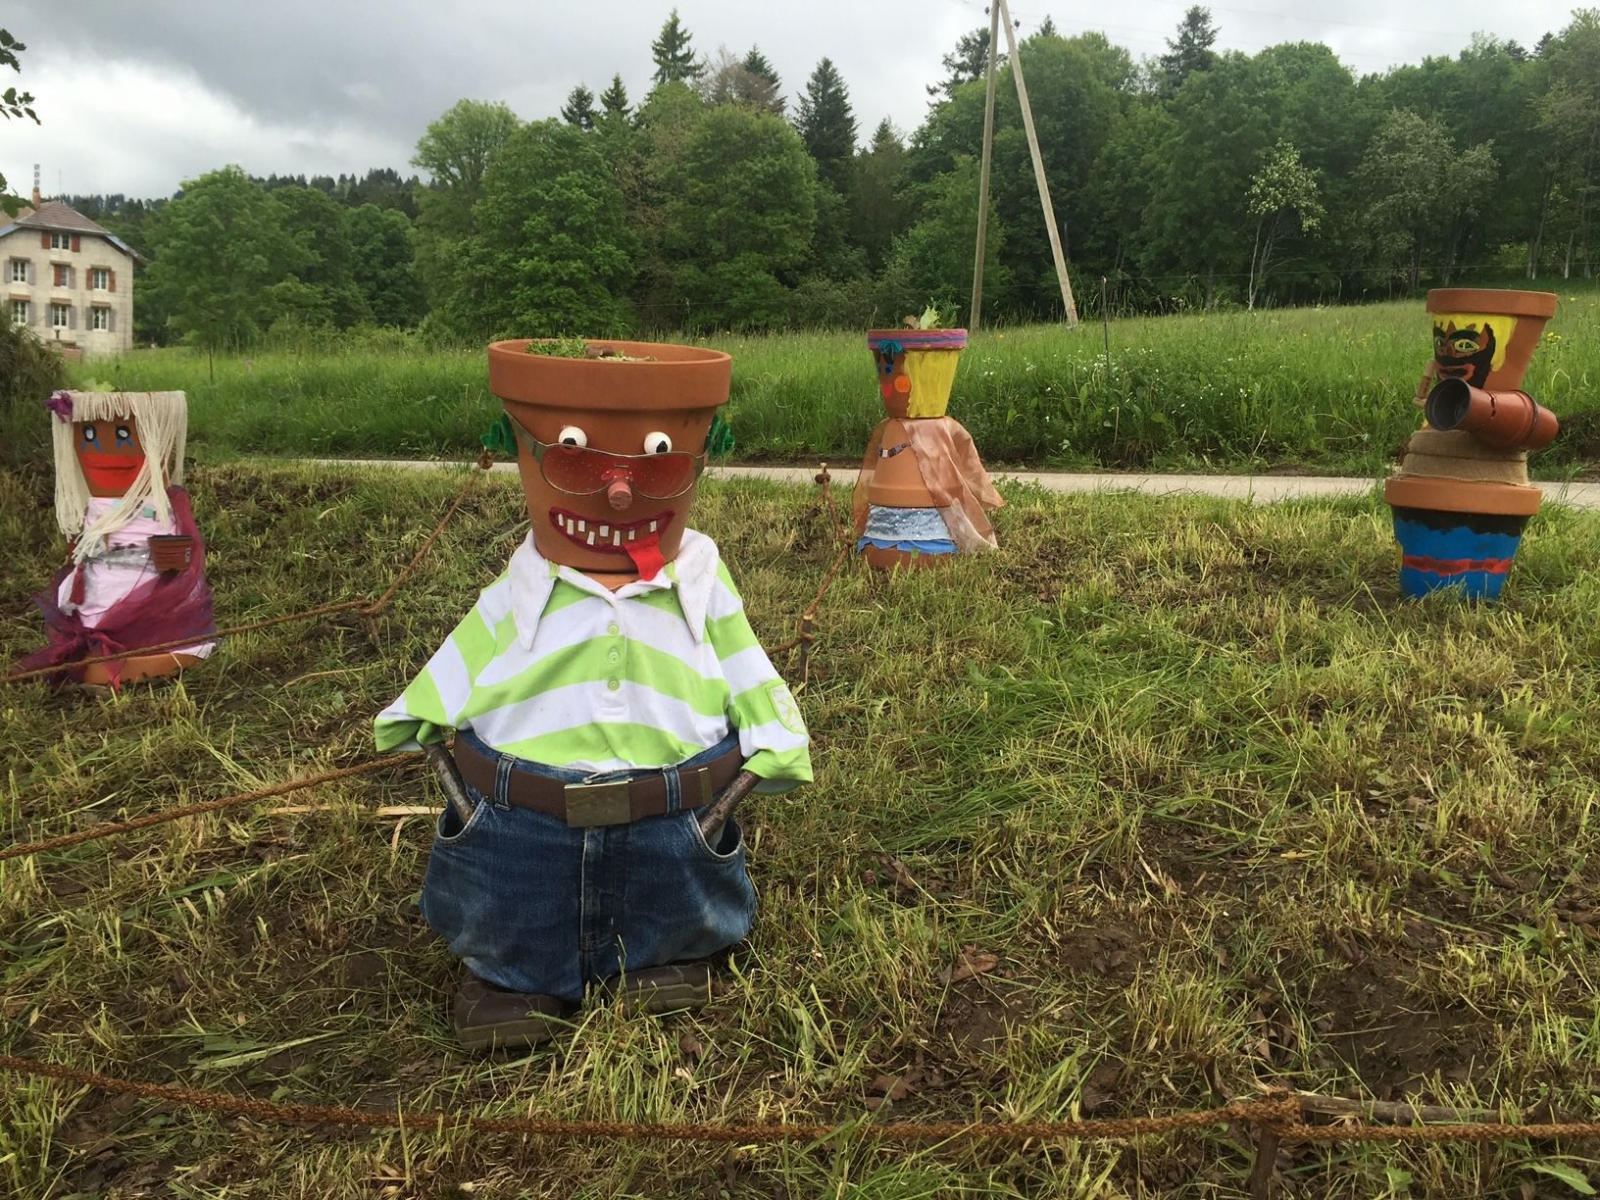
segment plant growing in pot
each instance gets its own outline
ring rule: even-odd
[[[1528,483],[1527,452],[1548,445],[1558,433],[1558,420],[1519,388],[1544,325],[1555,312],[1557,297],[1549,293],[1485,289],[1435,289],[1427,295],[1427,311],[1432,315],[1434,354],[1415,397],[1425,412],[1427,424],[1410,438],[1399,471],[1386,482],[1385,490],[1402,554],[1400,581],[1402,594],[1413,599],[1443,588],[1459,589],[1466,598],[1495,600],[1499,596],[1528,519],[1538,511],[1543,493]]]
[[[932,305],[918,318],[907,318],[906,329],[868,331],[867,344],[873,355],[886,416],[872,432],[852,499],[858,551],[873,567],[928,566],[956,553],[995,549],[997,542],[987,511],[1003,506],[968,433],[947,411],[960,356],[967,343],[966,329],[942,329],[938,308]]]
[[[15,664],[20,671],[61,666],[59,680],[112,688],[144,678],[171,675],[209,655],[214,648],[213,596],[204,576],[204,547],[182,479],[188,417],[184,392],[129,393],[99,390],[57,392],[49,399],[56,475],[56,517],[69,543],[69,561],[33,602],[44,613],[49,644]],[[193,643],[169,650],[141,654],[140,649],[193,637]],[[109,662],[78,665],[83,659],[119,655]]]
[[[586,995],[652,1013],[700,1005],[710,1000],[711,960],[749,933],[756,902],[732,805],[747,791],[777,792],[811,779],[807,732],[797,705],[761,648],[714,542],[687,525],[717,407],[728,399],[732,359],[719,351],[664,344],[601,341],[565,346],[508,341],[489,346],[489,386],[505,407],[494,437],[511,439],[533,528],[508,565],[404,693],[375,719],[378,749],[427,747],[452,803],[441,815],[420,900],[422,914],[467,967],[452,1008],[455,1033],[466,1048],[534,1045],[552,1038]],[[453,728],[453,753],[439,749]]]

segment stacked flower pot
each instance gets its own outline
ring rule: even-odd
[[[1554,415],[1520,388],[1545,324],[1555,312],[1557,297],[1549,293],[1479,289],[1435,289],[1427,295],[1427,310],[1432,317],[1434,355],[1416,395],[1427,422],[1409,441],[1399,471],[1386,482],[1385,494],[1402,554],[1400,584],[1402,595],[1415,599],[1441,589],[1457,589],[1468,599],[1498,599],[1528,519],[1539,509],[1543,493],[1528,482],[1527,454],[1551,443],[1560,428]]]

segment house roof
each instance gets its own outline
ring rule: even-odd
[[[145,262],[144,258],[120,239],[98,224],[60,201],[45,201],[36,209],[24,206],[13,221],[0,227],[0,237],[20,228],[95,235],[103,238],[138,262]]]
[[[15,223],[21,227],[95,234],[109,236],[108,231],[101,226],[60,201],[46,201],[36,210],[30,208],[22,210]]]

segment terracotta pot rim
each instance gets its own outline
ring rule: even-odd
[[[1471,313],[1529,318],[1549,318],[1555,314],[1559,298],[1558,293],[1509,289],[1463,288],[1430,289],[1426,298],[1426,310],[1430,313]]]
[[[1408,475],[1391,477],[1385,483],[1384,500],[1392,507],[1496,516],[1533,516],[1542,504],[1542,491],[1535,487],[1489,481],[1461,480],[1435,476]]]
[[[882,329],[868,330],[866,335],[869,350],[876,350],[885,342],[893,341],[899,343],[907,352],[950,351],[958,351],[967,347],[968,333],[965,328],[930,330]]]
[[[488,348],[490,391],[504,402],[533,406],[616,411],[690,411],[715,409],[727,401],[731,384],[731,355],[723,351],[679,344],[586,338],[587,344],[617,348],[627,355],[649,356],[652,361],[626,362],[528,355],[525,348],[535,338],[492,342]]]

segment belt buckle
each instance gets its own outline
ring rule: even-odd
[[[629,823],[632,818],[628,780],[583,784],[567,784],[564,789],[567,826],[575,828],[585,828]]]

